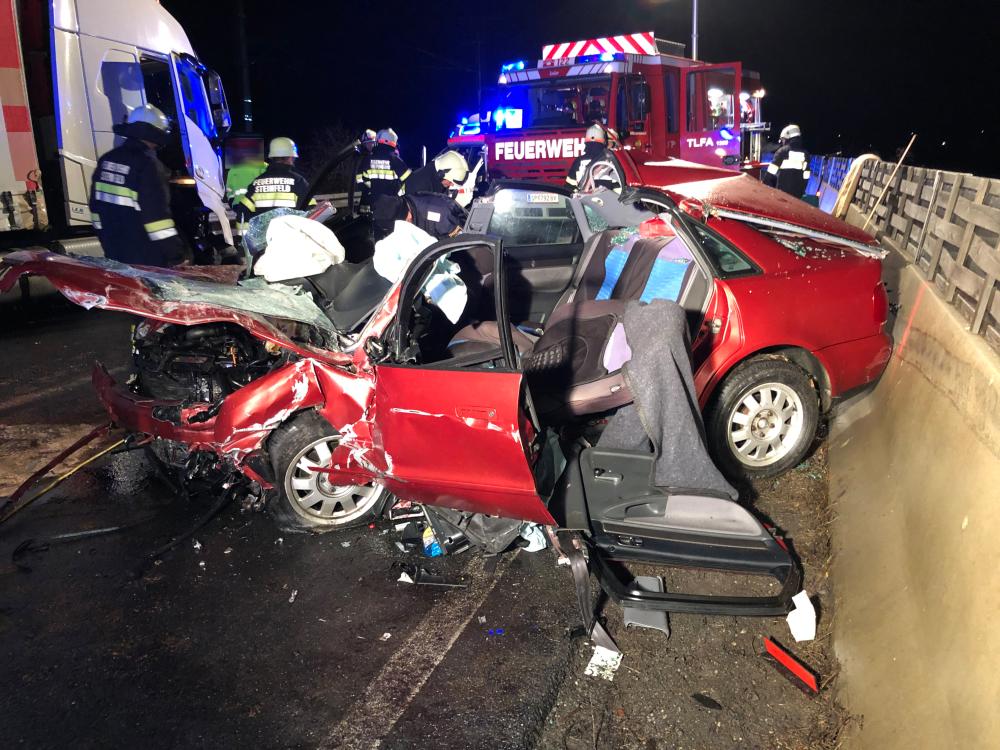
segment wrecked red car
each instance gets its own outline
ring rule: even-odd
[[[473,206],[464,235],[434,244],[415,255],[395,284],[376,274],[372,263],[342,264],[293,286],[254,279],[234,285],[208,281],[197,271],[145,269],[43,252],[15,252],[0,262],[0,289],[8,289],[25,273],[43,275],[69,299],[82,306],[131,312],[143,318],[133,333],[134,371],[127,383],[116,383],[100,364],[94,369],[94,386],[114,421],[147,443],[157,460],[189,477],[208,476],[231,485],[240,480],[251,502],[263,501],[285,527],[319,531],[368,521],[394,496],[438,509],[432,520],[439,539],[454,532],[493,552],[506,548],[526,521],[543,525],[571,563],[580,587],[580,547],[589,546],[591,563],[612,598],[642,607],[708,613],[777,614],[785,612],[801,578],[785,547],[750,513],[704,454],[699,408],[707,408],[710,441],[720,463],[732,470],[779,471],[799,459],[812,439],[818,414],[834,397],[877,378],[889,354],[880,266],[868,237],[794,225],[770,215],[766,227],[722,202],[685,201],[678,187],[603,190],[577,195],[538,185],[499,185]],[[779,588],[763,596],[708,596],[644,591],[634,584],[628,565],[636,562],[687,565],[769,575]],[[433,303],[435,281],[445,267],[465,291],[459,315],[445,315]]]

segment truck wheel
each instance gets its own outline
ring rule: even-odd
[[[819,419],[818,395],[810,377],[803,369],[783,358],[764,355],[749,360],[740,365],[726,377],[706,412],[706,429],[710,451],[718,466],[727,477],[734,480],[773,477],[781,474],[800,463],[814,440]]]
[[[331,454],[341,438],[319,415],[310,412],[302,414],[280,427],[271,437],[268,447],[276,481],[277,496],[269,506],[271,513],[282,529],[318,533],[364,525],[380,514],[391,496],[378,481],[355,485],[332,485],[324,473],[313,471],[311,467],[329,465]]]

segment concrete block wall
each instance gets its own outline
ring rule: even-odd
[[[837,615],[834,631],[835,649],[843,667],[837,689],[846,708],[861,719],[849,732],[848,748],[1000,748],[1000,411],[1000,358],[984,339],[969,332],[967,322],[906,259],[895,254],[886,260],[886,281],[900,308],[893,325],[895,350],[887,371],[873,392],[845,406],[835,418],[830,439],[830,490],[835,512],[833,573],[836,581]]]

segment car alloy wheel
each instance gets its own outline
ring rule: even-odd
[[[285,492],[295,511],[308,519],[326,523],[347,524],[368,514],[376,502],[382,497],[383,487],[374,481],[366,484],[350,485],[337,485],[332,483],[327,472],[316,470],[330,466],[332,452],[340,442],[337,436],[325,436],[307,445],[290,461],[285,477]]]
[[[802,401],[796,392],[783,383],[764,383],[754,387],[742,398],[729,415],[729,447],[742,462],[754,467],[768,466],[781,460],[797,445],[802,435]]]
[[[798,445],[802,435],[804,421],[802,402],[795,390],[785,384],[777,382],[769,382],[754,386],[741,397],[728,416],[728,440],[731,451],[742,463],[753,468],[769,466],[783,459]]]

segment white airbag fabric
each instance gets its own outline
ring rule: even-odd
[[[316,275],[325,271],[331,266],[343,262],[346,256],[345,249],[333,232],[321,223],[301,216],[288,215],[275,218],[268,224],[266,235],[266,249],[254,266],[254,275],[263,276],[267,282],[277,282]]]

